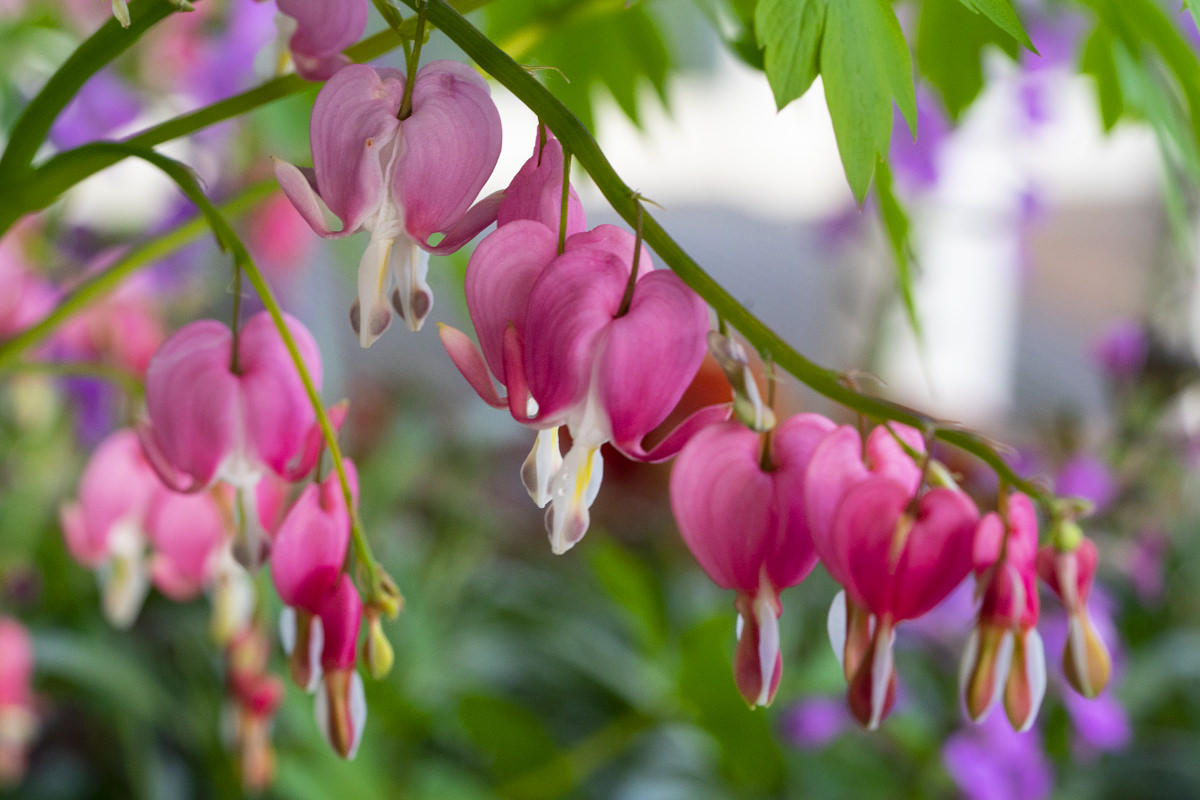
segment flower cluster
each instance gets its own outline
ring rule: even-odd
[[[843,589],[834,600],[827,622],[832,646],[845,674],[849,709],[863,726],[875,729],[896,702],[893,650],[897,625],[929,613],[972,572],[977,576],[978,620],[968,640],[962,663],[964,705],[970,718],[980,722],[1001,698],[1013,728],[1026,731],[1035,719],[1047,683],[1042,643],[1036,628],[1038,617],[1037,574],[1063,599],[1072,621],[1063,663],[1068,681],[1085,696],[1094,696],[1108,680],[1108,654],[1086,615],[1086,600],[1095,566],[1095,546],[1082,538],[1066,551],[1047,544],[1039,554],[1036,513],[1029,498],[1021,493],[1005,499],[1000,512],[980,517],[974,503],[932,457],[918,431],[900,425],[878,426],[863,440],[858,430],[810,413],[791,417],[772,429],[762,424],[763,414],[753,413],[753,428],[732,420],[706,429],[692,438],[679,455],[671,480],[671,502],[682,537],[714,583],[737,591],[738,641],[733,670],[738,690],[750,706],[770,704],[783,669],[779,643],[780,590],[799,583],[819,560]],[[753,411],[757,392],[745,405]]]

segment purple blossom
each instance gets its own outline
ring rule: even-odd
[[[135,93],[109,70],[104,70],[95,74],[65,108],[52,127],[50,134],[51,141],[61,149],[70,149],[94,140],[106,137],[133,121],[141,109],[141,105]]]
[[[1109,378],[1116,380],[1127,380],[1136,377],[1145,365],[1149,349],[1149,338],[1143,326],[1130,320],[1121,320],[1110,325],[1094,340],[1091,349],[1092,359]]]
[[[895,115],[889,160],[899,179],[917,189],[928,189],[938,182],[939,174],[939,156],[951,130],[951,126],[938,103],[929,92],[917,90],[917,131],[915,139],[909,133],[907,125],[897,109]]]
[[[1081,497],[1093,502],[1095,514],[1103,513],[1116,498],[1119,492],[1118,482],[1109,469],[1097,457],[1084,453],[1072,457],[1060,468],[1055,481],[1056,490],[1060,495]]]
[[[841,735],[849,726],[851,719],[844,702],[833,698],[822,696],[813,696],[796,703],[784,713],[781,724],[781,731],[785,739],[794,746],[804,749],[815,749],[824,747]]]
[[[1015,733],[1002,715],[993,714],[980,724],[966,728],[951,736],[942,748],[942,759],[946,770],[968,800],[1040,800],[1051,795],[1055,772],[1042,750],[1038,732]]]

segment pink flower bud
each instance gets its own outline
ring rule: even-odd
[[[18,621],[0,615],[0,785],[10,785],[20,780],[25,771],[27,751],[37,726],[31,687],[34,663],[33,647],[28,632]]]
[[[1071,686],[1082,695],[1089,698],[1097,696],[1106,686],[1111,676],[1112,666],[1107,647],[1099,635],[1088,611],[1087,603],[1099,558],[1095,544],[1089,539],[1084,538],[1075,550],[1068,552],[1060,551],[1053,545],[1044,545],[1037,554],[1037,572],[1055,594],[1059,596],[1068,615],[1068,633],[1063,655],[1064,674]]]
[[[362,680],[355,668],[358,636],[362,613],[362,601],[349,575],[343,574],[334,590],[328,594],[320,614],[324,637],[321,665],[324,672],[316,697],[316,714],[318,725],[335,752],[345,759],[353,759],[360,744],[366,717],[366,706]]]

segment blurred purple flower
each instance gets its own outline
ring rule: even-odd
[[[1082,452],[1065,462],[1058,472],[1055,482],[1055,489],[1059,495],[1081,497],[1094,503],[1094,513],[1099,514],[1104,512],[1116,498],[1119,492],[1118,482],[1109,469],[1098,458]]]
[[[917,134],[915,139],[911,136],[906,123],[898,110],[896,111],[890,148],[889,162],[899,179],[915,190],[927,189],[937,183],[939,176],[939,156],[951,130],[950,124],[936,99],[928,92],[919,89],[917,93]]]
[[[796,703],[784,713],[781,724],[781,731],[785,739],[794,746],[804,749],[817,749],[826,746],[839,736],[850,726],[851,718],[844,701],[824,696],[813,696]]]
[[[1149,338],[1144,326],[1129,320],[1122,320],[1112,324],[1093,340],[1091,348],[1092,359],[1109,378],[1116,380],[1130,379],[1136,377],[1144,367],[1149,349]]]
[[[1063,702],[1077,735],[1075,741],[1077,756],[1084,758],[1093,757],[1100,752],[1123,750],[1131,740],[1131,727],[1127,714],[1111,691],[1089,700],[1074,692],[1068,691],[1063,693]]]
[[[1053,788],[1054,776],[1052,766],[1042,751],[1037,730],[1024,733],[1014,733],[1003,714],[992,714],[982,723],[965,728],[950,737],[942,748],[942,759],[946,770],[968,800],[1039,800],[1049,796]]]
[[[1165,534],[1158,530],[1140,530],[1132,544],[1132,551],[1123,562],[1128,575],[1140,600],[1147,604],[1154,604],[1161,600],[1164,588],[1164,559],[1169,541]]]
[[[61,149],[70,149],[94,140],[107,137],[134,120],[141,108],[137,95],[108,69],[95,74],[65,108],[53,125],[50,134],[51,141]]]

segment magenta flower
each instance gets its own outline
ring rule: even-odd
[[[227,545],[229,538],[227,525],[210,493],[184,495],[163,488],[153,498],[147,510],[146,528],[153,551],[150,560],[150,572],[156,588],[176,602],[191,599],[208,586],[215,572],[222,547]]]
[[[499,198],[491,198],[468,209],[497,162],[501,142],[500,121],[485,81],[467,65],[445,60],[430,62],[418,72],[412,90],[412,115],[397,119],[406,79],[399,71],[353,64],[338,71],[318,94],[310,124],[314,167],[306,171],[277,160],[275,172],[282,188],[313,230],[323,237],[341,238],[365,229],[371,236],[359,266],[357,299],[351,309],[351,321],[364,348],[374,342],[390,324],[392,307],[415,332],[432,308],[432,294],[426,281],[427,253],[453,253],[495,219]],[[343,222],[340,230],[331,230],[324,222],[322,204]]]
[[[496,222],[499,228],[518,220],[534,220],[542,223],[557,235],[560,226],[564,172],[564,154],[561,144],[547,128],[539,126],[533,154],[522,166],[503,193],[503,198],[498,206]],[[584,210],[574,187],[568,187],[568,219],[565,230],[567,237],[586,230]]]
[[[285,28],[290,32],[289,47],[297,74],[309,81],[325,81],[330,79],[337,71],[352,62],[341,52],[362,37],[368,18],[368,0],[277,0],[277,7],[292,23]]]
[[[649,452],[642,445],[643,438],[666,419],[696,372],[704,355],[708,316],[704,303],[673,272],[653,270],[644,246],[629,303],[625,301],[632,274],[634,236],[609,224],[567,238],[563,254],[557,255],[557,235],[543,223],[525,219],[504,224],[483,241],[472,256],[466,275],[467,304],[479,338],[482,357],[464,334],[442,325],[441,338],[455,364],[484,400],[494,406],[507,405],[515,420],[543,431],[522,473],[526,486],[540,507],[550,503],[546,521],[554,553],[566,552],[584,535],[603,471],[599,448],[610,441],[624,456],[641,461],[662,461],[674,455],[698,429],[728,415],[727,406],[701,409]],[[573,444],[565,458],[559,454],[556,428],[567,425]],[[501,399],[492,382],[493,375],[504,385],[508,396]]]
[[[362,601],[349,575],[343,573],[334,587],[326,596],[319,614],[324,637],[320,662],[323,673],[316,693],[315,706],[317,723],[333,749],[344,759],[354,759],[365,725],[367,709],[362,679],[355,667],[357,656],[357,639],[361,625]]]
[[[1037,554],[1037,572],[1049,587],[1060,599],[1068,615],[1068,630],[1062,663],[1064,675],[1073,688],[1086,698],[1096,697],[1107,686],[1112,670],[1111,659],[1106,646],[1096,629],[1088,610],[1087,603],[1099,558],[1095,544],[1090,539],[1082,538],[1075,549],[1070,551],[1059,550],[1053,545],[1044,545]]]
[[[34,664],[34,654],[32,642],[25,627],[12,618],[0,616],[0,786],[13,784],[21,778],[25,770],[27,750],[37,728],[37,720],[31,686]]]
[[[818,442],[836,426],[821,415],[806,414],[792,417],[776,428],[764,444],[764,437],[734,421],[709,426],[694,436],[681,451],[672,473],[670,487],[672,508],[682,536],[704,570],[720,587],[737,590],[738,644],[734,660],[735,682],[749,706],[770,705],[781,675],[778,618],[782,611],[779,591],[799,583],[816,564],[804,503],[805,472]]]
[[[212,319],[191,323],[170,336],[151,360],[146,375],[146,402],[149,419],[140,432],[144,451],[164,482],[177,491],[196,492],[221,480],[239,491],[239,506],[246,510],[240,521],[239,559],[256,565],[263,557],[263,533],[254,510],[257,498],[254,489],[268,470],[286,479],[295,481],[310,472],[320,452],[321,433],[311,404],[282,339],[268,313],[261,312],[251,317],[238,333],[236,354],[231,329]],[[288,316],[287,323],[314,381],[320,386],[321,360],[314,340],[300,322]]]
[[[844,425],[823,438],[811,460],[805,482],[805,496],[814,548],[829,572],[844,588],[830,609],[829,632],[849,685],[848,698],[851,710],[862,725],[875,729],[894,703],[895,687],[892,652],[895,625],[923,615],[944,599],[965,578],[972,565],[972,545],[979,512],[962,492],[945,487],[921,491],[922,469],[904,449],[923,450],[922,438],[910,429],[895,425],[895,434],[883,425],[871,432],[864,451],[857,429]]]
[[[963,657],[960,677],[967,711],[972,721],[981,721],[1002,696],[1008,718],[1014,729],[1023,732],[1031,727],[1041,705],[1046,685],[1044,646],[1036,627],[1039,615],[1036,566],[1038,533],[1036,513],[1029,496],[1014,493],[1008,500],[1007,522],[994,512],[982,518],[976,533],[973,558],[977,589],[982,599],[977,623],[968,641]]]
[[[350,520],[337,474],[331,474],[322,484],[308,484],[279,527],[273,545],[271,557],[272,577],[280,598],[288,607],[280,621],[285,647],[291,657],[291,673],[297,685],[312,692],[320,676],[319,660],[322,644],[322,635],[319,616],[329,595],[334,589],[340,578],[350,536]],[[345,462],[353,489],[357,490],[357,480],[352,461]]]

